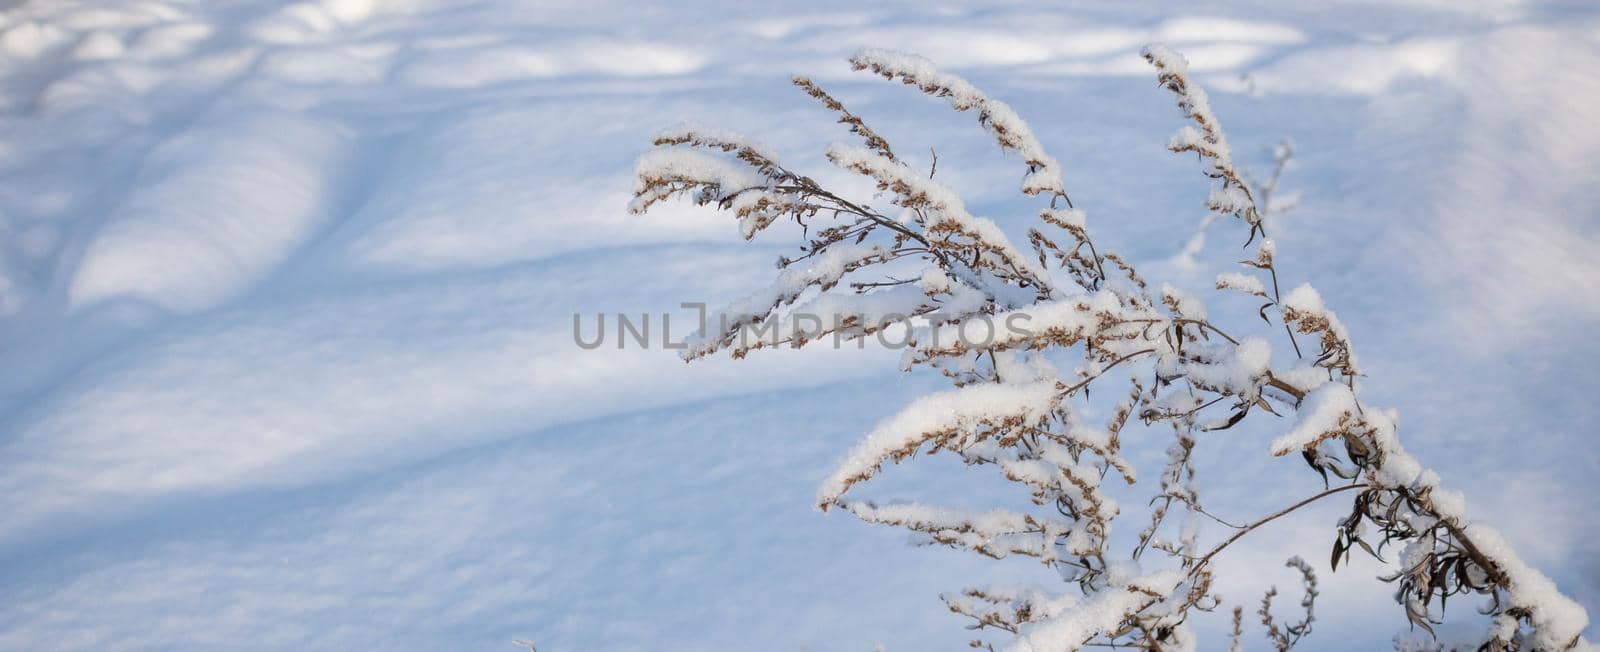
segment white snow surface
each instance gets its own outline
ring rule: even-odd
[[[1236,164],[1264,176],[1272,143],[1292,138],[1298,155],[1280,187],[1300,193],[1300,206],[1270,222],[1283,289],[1312,281],[1361,354],[1363,402],[1398,409],[1405,448],[1464,496],[1467,509],[1592,614],[1600,614],[1600,453],[1593,443],[1600,417],[1600,165],[1600,7],[1574,2],[1087,3],[811,3],[804,6],[485,0],[0,0],[0,649],[511,649],[515,638],[560,650],[963,649],[970,635],[936,597],[969,586],[1049,582],[1039,565],[906,545],[904,534],[813,509],[815,488],[864,433],[943,383],[935,374],[899,375],[895,350],[771,351],[686,365],[660,345],[662,311],[679,339],[696,326],[681,301],[723,305],[766,288],[799,231],[775,229],[746,244],[729,219],[677,203],[641,217],[626,214],[634,164],[659,130],[688,122],[749,134],[802,172],[871,200],[870,183],[827,164],[827,145],[853,138],[787,80],[804,72],[834,93],[920,171],[938,147],[938,181],[1018,243],[1041,206],[1017,193],[1024,169],[967,115],[847,64],[860,47],[919,53],[1028,120],[1077,207],[1095,216],[1095,240],[1139,265],[1144,276],[1207,298],[1213,318],[1258,329],[1258,297],[1213,294],[1218,274],[1238,271],[1243,231],[1219,222],[1184,266],[1168,264],[1206,215],[1207,185],[1164,147],[1182,119],[1137,52],[1154,40],[1180,51],[1226,127]],[[1238,522],[1275,510],[1322,487],[1300,460],[1266,453],[1294,423],[1257,417],[1204,437],[1196,451],[1209,507]],[[1318,629],[1297,650],[1380,649],[1407,626],[1374,562],[1354,558],[1334,574],[1319,565]],[[1221,593],[1250,607],[1292,554],[1322,560],[1347,502],[1328,500],[1239,541],[1216,562]],[[875,481],[874,497],[945,504],[961,466],[918,459]],[[1154,476],[1170,436],[1129,426],[1121,440],[1128,462]],[[652,313],[651,349],[617,348],[615,313]],[[605,345],[588,351],[572,343],[573,315],[607,314]],[[961,496],[975,510],[1018,499],[1013,489],[983,485]],[[1195,626],[1202,650],[1221,647],[1227,609]],[[1467,599],[1442,633],[1483,631]]]

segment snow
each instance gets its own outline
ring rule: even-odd
[[[994,327],[992,332],[973,329],[968,333],[962,324],[941,325],[918,330],[913,339],[919,349],[967,348],[977,350],[1002,350],[1032,347],[1036,341],[1076,342],[1092,334],[1108,317],[1122,314],[1116,297],[1107,292],[1040,303],[1013,311],[1001,312],[987,317],[986,322]]]
[[[1160,571],[1149,575],[1131,579],[1122,587],[1104,590],[1088,600],[1065,612],[1063,616],[1027,629],[1014,645],[1008,649],[1014,652],[1042,652],[1048,650],[1075,650],[1095,635],[1115,630],[1125,614],[1142,608],[1157,600],[1151,596],[1164,596],[1177,587],[1184,578],[1177,571]]]
[[[875,48],[867,48],[859,51],[849,60],[856,69],[868,69],[891,80],[900,80],[929,94],[947,98],[951,106],[958,111],[978,110],[980,123],[997,138],[1001,149],[1016,152],[1030,167],[1022,183],[1021,191],[1029,195],[1065,193],[1059,163],[1047,153],[1028,125],[1008,104],[991,98],[962,78],[939,70],[930,60],[915,54]]]
[[[1271,346],[1267,341],[1258,337],[1248,337],[1239,341],[1237,346],[1229,347],[1223,354],[1203,363],[1190,364],[1187,369],[1187,378],[1203,387],[1215,388],[1228,394],[1233,394],[1252,400],[1259,395],[1259,385],[1271,360]]]
[[[825,509],[835,503],[851,485],[876,475],[885,461],[895,461],[913,454],[927,442],[953,437],[958,442],[978,441],[981,427],[1014,419],[1020,423],[1039,423],[1048,418],[1058,400],[1056,395],[1059,390],[1053,381],[1023,384],[989,384],[975,385],[930,395],[917,400],[869,432],[846,456],[818,490],[816,504]],[[964,446],[946,446],[958,450]]]
[[[845,507],[855,516],[865,521],[896,526],[927,533],[930,543],[953,543],[999,559],[1010,554],[1023,554],[1039,558],[1043,562],[1054,561],[1058,538],[1069,530],[1070,526],[1055,520],[996,509],[983,512],[946,507],[935,507],[909,503],[881,505],[856,501],[845,503]]]
[[[1196,9],[1146,4],[759,7],[685,3],[0,1],[0,649],[506,648],[530,638],[541,650],[959,648],[971,635],[936,597],[965,585],[1044,583],[1062,589],[1034,560],[993,562],[957,551],[906,547],[903,535],[812,510],[817,484],[874,423],[939,385],[929,372],[896,373],[896,352],[846,346],[681,364],[674,350],[582,350],[571,344],[572,313],[671,313],[674,336],[688,335],[695,315],[681,301],[715,305],[759,292],[798,230],[765,233],[753,245],[722,218],[682,202],[626,214],[631,170],[663,128],[711,123],[754,136],[765,152],[882,208],[870,181],[831,167],[821,154],[832,140],[856,141],[792,86],[789,75],[815,78],[894,144],[914,173],[926,177],[930,145],[940,162],[935,181],[964,199],[963,209],[1015,239],[1068,181],[1078,210],[1054,207],[1061,221],[1094,214],[1097,240],[1137,263],[1151,281],[1203,296],[1215,316],[1239,300],[1255,311],[1255,297],[1213,295],[1216,277],[1249,253],[1221,223],[1191,257],[1193,268],[1152,275],[1202,217],[1207,190],[1193,165],[1161,149],[1174,131],[1170,95],[1156,88],[1138,51],[1153,40],[1180,51],[1228,128],[1234,162],[1250,174],[1266,171],[1261,149],[1293,137],[1298,163],[1287,185],[1303,191],[1300,208],[1271,224],[1284,289],[1311,281],[1362,354],[1362,402],[1397,407],[1415,458],[1397,457],[1384,470],[1396,482],[1427,480],[1416,459],[1459,495],[1436,489],[1434,501],[1448,513],[1470,507],[1473,539],[1519,551],[1518,598],[1549,607],[1554,632],[1588,628],[1568,605],[1549,599],[1552,584],[1591,610],[1600,603],[1596,458],[1591,453],[1600,350],[1600,15],[1572,4],[1332,3],[1313,7],[1232,1]],[[1297,459],[1270,459],[1275,437],[1300,430],[1288,419],[1244,423],[1197,446],[1209,507],[1227,506],[1226,519],[1263,514],[1320,485]],[[1374,564],[1323,575],[1318,630],[1296,649],[1379,649],[1405,627]],[[1329,500],[1245,538],[1216,561],[1220,591],[1249,606],[1282,559],[1325,556],[1331,522],[1349,506]],[[916,51],[938,64],[894,59],[896,67],[962,89],[945,74],[988,92],[967,114],[851,69],[847,59],[862,46]],[[953,471],[913,463],[874,480],[874,495],[888,501],[942,499]],[[1273,346],[1276,375],[1331,404],[1342,387]],[[1135,425],[1120,434],[1130,466],[1159,470],[1170,435]],[[981,294],[960,280],[909,273],[956,315],[981,306]],[[1221,647],[1226,608],[1193,623],[1201,650]],[[971,127],[972,113],[986,113],[987,129],[1026,117],[1010,140]],[[974,488],[974,506],[1014,500],[1014,492]],[[1082,316],[1060,296],[1057,313],[1069,327]],[[1312,306],[1311,294],[1287,294],[1285,304]]]
[[[947,187],[903,166],[868,148],[835,144],[827,148],[827,158],[836,165],[873,177],[883,187],[902,189],[900,203],[907,207],[924,207],[934,214],[929,227],[946,227],[968,236],[1000,258],[1006,264],[1033,278],[1043,280],[1049,278],[1034,259],[1024,255],[1012,245],[998,226],[991,220],[969,214],[962,199]]]
[[[635,174],[640,180],[635,187],[635,192],[643,191],[645,179],[679,182],[691,182],[711,184],[720,188],[723,195],[731,195],[746,190],[765,187],[765,179],[747,167],[726,159],[695,150],[681,149],[655,149],[641,156],[636,164]],[[629,207],[631,212],[641,213],[647,204],[637,201]]]
[[[820,255],[784,270],[766,287],[707,314],[704,328],[689,335],[685,342],[687,346],[681,354],[686,360],[710,354],[732,343],[736,352],[745,348],[748,331],[745,327],[764,318],[774,306],[792,303],[814,284],[826,289],[838,283],[847,272],[865,261],[881,258],[887,251],[878,245],[849,244],[826,251]],[[829,307],[812,315],[826,320],[824,324],[832,324],[830,317],[848,315],[852,310],[842,307]],[[793,329],[779,329],[780,336],[792,333]],[[867,312],[866,307],[857,307],[853,310]]]
[[[1233,290],[1260,297],[1267,298],[1266,290],[1261,280],[1257,277],[1238,272],[1224,272],[1216,277],[1215,288],[1221,290]]]
[[[1285,319],[1293,324],[1302,321],[1320,324],[1319,330],[1325,329],[1327,334],[1339,342],[1351,342],[1350,334],[1336,313],[1326,307],[1319,292],[1308,284],[1301,284],[1282,297],[1282,307],[1285,312]],[[1346,349],[1343,353],[1349,367],[1359,372],[1356,353],[1352,350]]]
[[[658,143],[669,141],[675,143],[685,143],[690,142],[719,149],[726,152],[734,152],[740,150],[749,150],[767,160],[775,163],[780,159],[775,151],[765,144],[749,139],[744,135],[733,131],[692,123],[687,123],[680,126],[659,130],[652,139]]]
[[[1313,447],[1322,441],[1342,434],[1349,428],[1354,427],[1358,409],[1354,393],[1346,386],[1336,383],[1326,383],[1307,393],[1298,409],[1296,421],[1290,429],[1271,443],[1271,453],[1275,456],[1281,456],[1304,449]]]
[[[1232,213],[1246,210],[1253,207],[1253,203],[1247,195],[1235,188],[1214,188],[1207,199],[1207,205],[1213,210],[1224,213]]]
[[[203,122],[153,148],[146,156],[132,190],[85,247],[67,291],[68,302],[75,307],[94,304],[113,297],[138,298],[174,311],[191,312],[209,308],[261,280],[331,220],[330,194],[351,170],[351,134],[342,126],[282,112],[256,114],[234,114],[219,120]]]
[[[1542,573],[1522,562],[1502,536],[1490,526],[1474,523],[1463,529],[1484,554],[1495,560],[1504,572],[1510,577],[1513,588],[1510,599],[1514,605],[1531,611],[1533,621],[1541,625],[1537,636],[1526,642],[1536,649],[1560,649],[1578,638],[1590,622],[1582,606],[1565,598],[1552,581]]]

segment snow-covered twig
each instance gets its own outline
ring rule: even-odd
[[[1087,646],[1194,650],[1190,615],[1220,606],[1211,589],[1213,559],[1259,528],[1326,497],[1355,492],[1354,508],[1335,533],[1334,566],[1355,546],[1377,553],[1366,539],[1374,526],[1385,544],[1403,545],[1400,601],[1411,622],[1429,628],[1431,600],[1465,592],[1492,596],[1488,650],[1541,650],[1579,647],[1588,616],[1485,526],[1467,521],[1463,502],[1399,445],[1393,413],[1361,405],[1357,380],[1361,373],[1349,331],[1309,284],[1281,293],[1275,247],[1265,217],[1291,150],[1279,148],[1272,177],[1257,193],[1233,163],[1231,148],[1205,92],[1190,80],[1183,56],[1156,44],[1143,51],[1190,121],[1168,143],[1171,151],[1198,155],[1213,186],[1205,202],[1214,215],[1236,218],[1249,228],[1246,245],[1261,237],[1243,272],[1222,274],[1215,287],[1264,299],[1259,315],[1285,334],[1297,360],[1288,368],[1276,367],[1267,337],[1226,333],[1209,319],[1203,300],[1168,285],[1150,286],[1130,261],[1094,245],[1084,214],[1067,199],[1061,167],[1012,108],[919,56],[867,49],[850,59],[853,66],[914,87],[962,112],[973,111],[1004,152],[1018,155],[1028,167],[1020,191],[1043,204],[1026,236],[1035,256],[1025,256],[999,224],[971,214],[957,192],[899,159],[887,140],[809,78],[795,77],[794,84],[835,114],[864,144],[828,148],[829,162],[870,179],[900,212],[891,216],[784,168],[772,152],[735,134],[691,126],[662,133],[639,163],[634,211],[679,194],[735,215],[747,239],[781,218],[803,226],[808,238],[797,258],[782,258],[772,284],[721,311],[716,327],[696,336],[684,354],[689,360],[724,351],[738,358],[767,344],[741,341],[742,328],[790,325],[801,311],[836,318],[823,332],[854,338],[878,331],[892,313],[923,320],[908,332],[904,367],[930,366],[949,377],[956,388],[914,401],[871,431],[820,485],[816,501],[820,509],[846,511],[865,521],[912,530],[927,543],[965,549],[992,557],[1020,555],[1039,559],[1076,590],[976,588],[942,597],[977,628],[1011,633],[1013,650],[1072,650]],[[1226,521],[1201,506],[1194,451],[1201,431],[1225,430],[1261,412],[1296,420],[1269,448],[1274,456],[1298,452],[1327,482],[1330,474],[1344,481],[1256,520]],[[890,466],[923,454],[950,454],[969,466],[990,468],[1023,492],[1022,506],[981,509],[861,499],[860,489]],[[1124,557],[1111,550],[1111,524],[1124,512],[1101,483],[1114,474],[1132,485],[1139,475],[1122,453],[1123,430],[1133,419],[1172,428],[1173,437],[1150,504],[1149,522]],[[1275,646],[1284,651],[1310,633],[1316,584],[1311,568],[1296,558],[1306,590],[1303,620],[1281,624],[1270,616],[1270,592],[1259,613]],[[1102,426],[1088,423],[1079,405],[1114,373],[1127,371],[1128,389]],[[1233,530],[1208,546],[1199,532],[1202,517]],[[977,321],[1009,326],[976,342],[964,336]],[[796,333],[771,342],[802,346],[819,338]],[[1310,336],[1319,351],[1303,351],[1296,335]],[[1071,370],[1057,367],[1065,351],[1076,355]],[[1235,610],[1235,648],[1243,611]]]

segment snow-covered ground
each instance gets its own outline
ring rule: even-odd
[[[1044,581],[1040,567],[906,545],[903,535],[811,509],[813,490],[856,437],[940,380],[897,374],[892,351],[800,351],[683,365],[670,350],[579,349],[571,340],[572,314],[675,312],[680,301],[724,301],[764,281],[785,241],[767,236],[750,246],[720,217],[681,206],[643,218],[626,215],[632,163],[654,130],[689,119],[758,134],[792,161],[825,175],[822,148],[848,135],[787,83],[794,71],[816,77],[906,152],[937,144],[941,176],[1009,230],[1023,227],[1014,171],[968,122],[907,89],[849,72],[845,56],[864,45],[919,51],[1014,104],[1061,160],[1074,198],[1094,216],[1097,233],[1157,277],[1202,290],[1240,255],[1231,230],[1216,229],[1196,256],[1178,253],[1203,214],[1204,181],[1163,147],[1180,118],[1136,51],[1156,39],[1186,52],[1246,164],[1264,172],[1267,146],[1290,137],[1300,152],[1284,182],[1303,202],[1273,225],[1287,282],[1313,279],[1350,328],[1369,373],[1365,397],[1400,409],[1405,441],[1570,595],[1600,614],[1600,447],[1600,341],[1600,6],[1511,2],[1133,4],[809,3],[803,6],[487,0],[53,1],[0,2],[0,396],[0,649],[320,648],[507,649],[520,637],[547,651],[659,649],[963,649],[967,636],[936,594],[997,577]],[[1210,500],[1248,518],[1315,489],[1300,460],[1268,457],[1266,422],[1203,440]],[[1317,629],[1303,647],[1332,650],[1381,648],[1406,622],[1368,561],[1324,575]],[[1222,560],[1223,592],[1250,605],[1268,584],[1293,584],[1283,558],[1325,559],[1339,505],[1332,502],[1266,528]],[[879,492],[914,497],[942,488],[952,469],[917,463]],[[1158,468],[1165,437],[1151,432],[1130,460]]]

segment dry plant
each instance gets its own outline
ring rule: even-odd
[[[873,522],[910,529],[934,543],[997,557],[1034,557],[1067,580],[1069,591],[985,586],[943,596],[950,610],[969,618],[974,629],[1004,632],[1011,650],[1074,650],[1087,646],[1164,650],[1196,649],[1190,616],[1218,608],[1211,563],[1230,545],[1265,524],[1335,493],[1353,495],[1352,508],[1333,534],[1334,569],[1356,548],[1374,554],[1398,546],[1399,571],[1390,577],[1406,619],[1431,633],[1450,596],[1480,595],[1490,622],[1481,650],[1554,650],[1580,647],[1588,616],[1544,575],[1522,562],[1494,529],[1466,519],[1463,499],[1405,451],[1397,437],[1395,414],[1358,400],[1360,366],[1347,329],[1309,284],[1281,292],[1277,258],[1263,217],[1268,201],[1237,169],[1221,126],[1180,55],[1154,44],[1142,51],[1188,120],[1167,145],[1175,153],[1196,155],[1213,186],[1205,203],[1212,213],[1241,223],[1253,252],[1240,271],[1219,276],[1215,287],[1261,300],[1262,335],[1229,334],[1210,321],[1201,299],[1169,286],[1152,288],[1128,261],[1093,241],[1083,211],[1073,208],[1059,166],[1012,108],[918,56],[869,48],[850,58],[853,68],[908,85],[975,117],[1000,147],[1026,165],[1019,191],[1042,204],[1025,252],[988,219],[972,215],[934,170],[914,170],[880,134],[816,83],[800,76],[793,83],[836,115],[863,144],[828,147],[827,160],[871,180],[893,208],[848,198],[781,164],[773,153],[733,133],[691,126],[663,132],[638,163],[633,213],[679,194],[735,216],[746,239],[783,219],[803,226],[806,240],[798,256],[781,258],[773,283],[722,310],[723,321],[692,337],[683,355],[690,360],[723,351],[740,358],[756,347],[861,339],[891,328],[908,328],[904,367],[929,366],[949,377],[954,389],[921,398],[872,430],[821,485],[816,504]],[[1197,432],[1227,429],[1258,413],[1294,417],[1293,425],[1269,446],[1272,456],[1298,455],[1321,476],[1325,489],[1248,523],[1229,524],[1207,513],[1195,488]],[[1034,506],[1022,511],[873,503],[851,493],[889,463],[940,452],[1022,486]],[[1172,431],[1165,464],[1155,475],[1149,519],[1121,554],[1111,549],[1110,530],[1121,510],[1106,492],[1108,479],[1134,484],[1137,474],[1122,455],[1124,426],[1134,419]],[[1270,591],[1257,612],[1275,649],[1287,650],[1311,631],[1316,585],[1310,566],[1296,558],[1288,563],[1304,576],[1303,619],[1276,621]],[[1124,397],[1104,423],[1088,423],[1073,402],[1117,368],[1128,372]],[[979,320],[1026,324],[975,343],[961,329]],[[1230,528],[1220,542],[1202,546],[1195,525],[1202,515]],[[822,329],[798,328],[801,314],[833,317]],[[744,334],[758,324],[784,336],[751,342]],[[1275,365],[1268,336],[1288,343]],[[1234,608],[1235,647],[1244,612]],[[1068,373],[1056,366],[1067,355],[1076,362]]]

